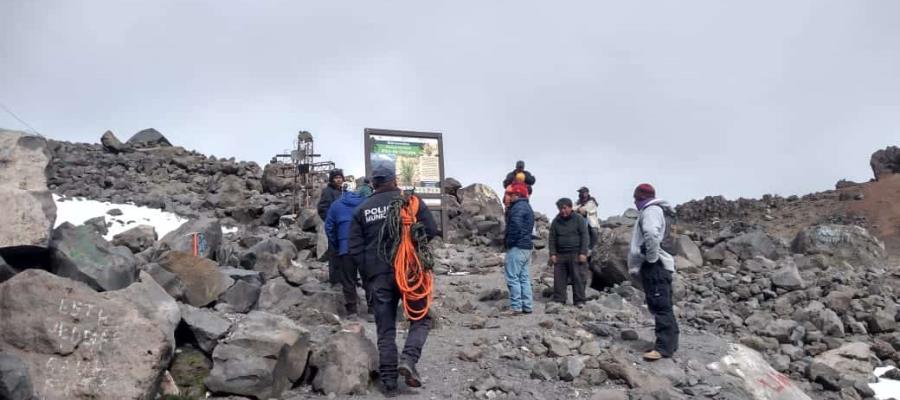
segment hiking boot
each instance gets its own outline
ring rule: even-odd
[[[510,309],[501,312],[500,315],[506,317],[515,316],[521,313],[523,311],[516,309]]]
[[[393,398],[398,396],[399,395],[399,391],[398,387],[395,383],[394,385],[384,385],[384,386],[382,390],[382,394],[387,398]]]
[[[523,309],[522,312],[522,314],[528,315],[533,313],[533,310],[531,309]]]
[[[656,350],[652,350],[647,352],[643,354],[643,358],[647,361],[657,361],[663,358],[663,355],[657,351]]]
[[[401,361],[401,362],[398,368],[399,374],[405,378],[405,382],[407,386],[417,388],[422,386],[420,377],[414,365],[406,361]]]

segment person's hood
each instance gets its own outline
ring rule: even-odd
[[[654,199],[645,204],[644,206],[641,210],[641,211],[652,205],[658,205],[665,209],[669,210],[674,211],[673,207],[665,200],[661,199]]]
[[[353,192],[348,191],[343,194],[340,200],[346,206],[354,208],[361,204],[365,201],[365,197],[359,195]]]

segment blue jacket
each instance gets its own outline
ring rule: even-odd
[[[352,192],[345,192],[338,200],[334,201],[328,209],[325,224],[325,228],[329,243],[333,249],[337,249],[338,255],[344,255],[348,254],[348,242],[351,222],[354,210],[365,201],[365,198]]]
[[[532,234],[534,226],[534,213],[527,199],[518,199],[511,204],[507,215],[505,241],[506,248],[517,248],[529,250],[533,248]]]

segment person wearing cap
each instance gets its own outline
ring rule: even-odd
[[[679,328],[673,311],[672,292],[672,282],[675,271],[674,257],[660,247],[667,228],[666,224],[665,213],[672,209],[668,203],[656,197],[655,189],[650,184],[644,183],[636,187],[633,195],[634,203],[640,214],[633,229],[628,258],[629,273],[642,283],[648,308],[654,317],[656,341],[653,349],[644,353],[643,357],[650,362],[665,358],[672,357],[678,348]]]
[[[573,204],[570,198],[561,198],[556,203],[559,213],[553,220],[551,224],[548,244],[550,257],[549,262],[554,269],[553,301],[565,304],[567,300],[567,287],[571,278],[573,289],[573,304],[580,309],[586,301],[585,293],[588,274],[587,258],[589,237],[587,224],[583,217],[573,211]]]
[[[330,248],[335,249],[336,253],[336,266],[345,301],[345,309],[350,319],[355,318],[358,312],[356,287],[358,271],[350,256],[348,242],[353,210],[367,199],[349,190],[349,185],[345,185],[341,198],[331,204],[326,215],[325,224],[325,230]]]
[[[512,184],[507,191],[510,201],[506,218],[505,245],[506,249],[505,268],[505,275],[510,297],[510,311],[514,314],[524,313],[529,314],[533,312],[533,295],[529,267],[530,258],[533,246],[532,233],[534,226],[534,212],[529,203],[527,189],[524,184],[518,185]]]
[[[373,190],[371,186],[369,178],[363,177],[361,183],[357,186],[356,193],[360,195],[365,198],[367,198],[372,195]]]
[[[514,182],[517,174],[524,173],[524,182],[527,186],[529,196],[532,192],[532,186],[535,182],[535,177],[528,171],[524,169],[525,165],[524,161],[520,160],[516,162],[515,169],[507,174],[502,186],[504,189]]]
[[[598,204],[595,198],[591,196],[589,189],[586,187],[582,187],[578,189],[578,198],[575,211],[587,220],[589,228],[589,253],[593,250],[598,238],[600,225],[598,215]]]
[[[334,169],[329,172],[329,183],[322,189],[319,201],[317,205],[317,212],[323,223],[327,217],[328,210],[332,203],[341,197],[343,192],[344,175],[342,169]],[[330,284],[334,285],[339,283],[340,279],[340,273],[337,269],[338,260],[334,249],[330,245],[326,252],[329,255],[328,268],[329,275],[328,280]]]
[[[398,389],[398,377],[402,374],[408,387],[421,387],[421,380],[415,367],[420,357],[431,326],[431,318],[428,314],[422,319],[410,322],[407,338],[398,364],[398,352],[396,340],[396,321],[398,306],[401,296],[395,278],[394,268],[391,262],[384,259],[384,254],[390,254],[390,244],[400,238],[387,238],[383,242],[380,237],[390,204],[404,195],[398,188],[394,169],[384,166],[379,166],[374,169],[371,180],[374,188],[374,194],[355,209],[351,223],[350,234],[348,242],[350,254],[362,275],[374,308],[379,358],[379,373],[386,396],[396,396]],[[420,200],[420,207],[416,215],[417,221],[424,225],[427,238],[430,239],[437,235],[437,229],[432,215],[425,202]],[[422,308],[425,304],[414,301],[409,305],[414,308]]]
[[[525,183],[525,174],[521,172],[516,174],[514,181],[504,188],[504,197],[503,199],[504,209],[508,212],[512,202],[510,195],[511,193],[516,192],[521,193],[521,190],[524,189],[525,197],[527,198],[529,194],[527,187]]]

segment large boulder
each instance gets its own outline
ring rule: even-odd
[[[884,149],[881,149],[873,153],[870,159],[870,165],[873,171],[876,181],[887,175],[898,173],[900,173],[900,147],[894,146],[890,146]]]
[[[83,282],[98,290],[104,291],[121,289],[127,287],[137,279],[138,271],[136,266],[137,262],[129,250],[115,247],[104,239],[95,229],[85,225],[75,226],[67,222],[54,229],[51,245],[51,261],[52,269],[55,274]]]
[[[140,131],[133,135],[126,143],[129,147],[140,148],[169,147],[173,145],[159,132],[153,128],[149,128]]]
[[[165,235],[159,242],[159,247],[163,250],[173,250],[185,252],[193,252],[193,234],[198,233],[202,233],[202,239],[199,246],[199,254],[204,257],[210,258],[214,258],[222,242],[222,227],[218,219],[202,218],[186,222],[177,229]]]
[[[845,261],[855,266],[877,266],[885,259],[885,246],[881,241],[869,234],[865,228],[851,225],[816,225],[804,229],[798,233],[792,243],[792,250],[797,253],[810,254],[821,254],[829,256],[837,260]]]
[[[822,353],[814,358],[808,369],[808,378],[823,385],[827,390],[839,390],[843,387],[853,386],[854,383],[860,382],[864,384],[868,382],[873,373],[874,369],[869,360],[872,356],[869,344],[854,342],[843,345],[839,348]]]
[[[5,207],[0,216],[0,249],[8,247],[35,247],[46,248],[49,244],[52,229],[56,219],[56,205],[47,186],[47,169],[51,156],[44,138],[22,132],[0,129],[0,203]]]
[[[177,276],[182,283],[184,290],[183,301],[195,307],[203,307],[215,301],[234,283],[233,279],[221,272],[215,263],[207,259],[194,256],[188,253],[176,251],[168,251],[157,261],[161,267]]]
[[[281,271],[293,268],[292,261],[297,256],[297,250],[293,243],[284,239],[268,238],[252,246],[241,258],[241,267],[259,272],[266,279],[271,279],[280,275]]]
[[[169,341],[171,347],[174,351],[177,344],[175,338],[175,331],[182,317],[179,305],[147,272],[141,271],[137,282],[124,289],[108,292],[109,299],[118,299],[129,302],[147,319],[155,322],[155,326],[162,332]]]
[[[215,178],[210,184],[209,189],[211,193],[207,198],[207,202],[214,208],[225,208],[236,207],[245,203],[245,199],[249,196],[246,183],[242,178],[235,175],[223,175]]]
[[[132,303],[107,293],[99,293],[80,282],[56,276],[42,270],[32,269],[22,272],[0,286],[0,352],[10,354],[18,358],[28,366],[37,397],[50,400],[76,399],[126,399],[143,400],[155,397],[158,383],[168,364],[172,350],[165,336],[157,327],[157,322],[146,318]]]
[[[0,399],[13,400],[32,400],[34,391],[27,365],[18,358],[10,354],[0,353]]]
[[[245,270],[237,268],[220,268],[220,271],[226,274],[236,282],[220,296],[216,306],[219,310],[228,312],[245,313],[249,312],[257,303],[260,296],[263,280],[258,272]]]
[[[376,371],[378,357],[375,345],[365,335],[361,325],[357,325],[350,329],[329,336],[323,348],[314,354],[311,364],[318,370],[313,381],[313,387],[316,391],[326,394],[344,395],[355,394],[367,394],[372,372]]]
[[[704,261],[699,247],[686,235],[679,235],[675,242],[675,255],[683,257],[695,266],[702,266]]]
[[[745,260],[760,256],[773,260],[778,258],[780,248],[777,242],[764,232],[756,230],[741,235],[727,241],[726,244],[727,249],[736,255],[741,259]]]
[[[126,152],[132,150],[126,145],[119,140],[112,131],[107,130],[101,137],[101,143],[105,150],[115,154]]]
[[[731,344],[727,354],[719,361],[710,365],[711,369],[724,375],[734,389],[731,394],[735,396],[730,398],[747,398],[755,400],[811,400],[790,378],[778,372],[767,363],[761,354],[745,346],[738,344]],[[739,393],[745,395],[742,397],[738,396]]]
[[[185,325],[192,334],[198,347],[206,353],[210,355],[220,339],[226,335],[231,326],[231,322],[211,310],[198,308],[185,304],[180,304],[182,318]]]
[[[123,246],[128,248],[134,253],[139,253],[153,246],[153,244],[157,241],[158,236],[154,227],[150,225],[138,225],[124,232],[118,234],[113,237],[113,244],[117,246]]]
[[[286,317],[255,311],[236,323],[232,332],[216,346],[213,355],[213,369],[205,384],[212,392],[241,395],[261,399],[277,398],[303,375],[309,352],[309,333]]]
[[[278,163],[269,163],[264,167],[262,177],[262,186],[265,193],[275,194],[293,190],[295,186],[295,181],[294,177],[296,172],[294,171],[296,167],[292,164]]]
[[[475,183],[458,190],[457,195],[464,211],[471,215],[480,215],[491,218],[498,221],[502,221],[504,217],[504,211],[501,199],[495,191],[487,185]]]
[[[591,283],[592,287],[599,290],[605,287],[611,287],[617,284],[630,280],[631,278],[628,272],[627,259],[632,232],[630,227],[621,225],[613,229],[601,228],[594,257],[593,256],[590,265],[593,275]]]

